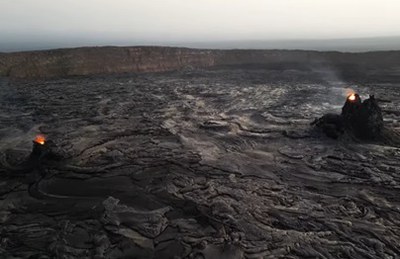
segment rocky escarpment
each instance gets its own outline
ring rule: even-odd
[[[384,52],[352,53],[278,50],[211,50],[164,47],[85,47],[87,48],[64,49],[41,51],[10,53],[0,53],[0,76],[6,76],[14,78],[31,78],[60,77],[86,75],[111,74],[170,71],[188,68],[207,68],[219,66],[243,66],[247,68],[251,66],[264,66],[265,68],[282,70],[291,69],[311,70],[318,69],[333,69],[343,77],[348,78],[364,79],[378,76],[390,81],[398,79],[400,75],[400,51]]]
[[[19,78],[42,77],[56,77],[80,75],[110,74],[136,72],[160,72],[180,69],[186,66],[191,66],[204,67],[213,66],[215,60],[210,51],[172,48],[142,47],[125,48],[109,47],[97,48],[99,47],[87,48],[64,49],[44,51],[28,52],[5,54],[1,56],[0,74],[7,76]]]

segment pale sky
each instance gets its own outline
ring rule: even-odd
[[[12,44],[58,42],[86,45],[102,45],[168,42],[182,42],[248,40],[315,39],[372,37],[381,36],[400,36],[400,0],[395,0],[0,0],[0,44]]]

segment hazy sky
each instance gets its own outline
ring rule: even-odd
[[[0,0],[0,44],[59,43],[88,45],[171,42],[238,40],[311,39],[372,37],[377,36],[400,36],[400,0],[394,0]]]

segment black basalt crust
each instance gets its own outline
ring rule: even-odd
[[[325,115],[318,119],[315,120],[310,124],[322,129],[325,134],[329,137],[336,139],[345,132],[344,131],[343,119],[341,115],[329,113]]]
[[[215,70],[189,70],[166,73],[57,79],[33,82],[0,79],[0,258],[77,258],[81,259],[156,258],[227,258],[231,259],[252,258],[349,258],[353,259],[398,258],[400,254],[400,195],[400,149],[391,145],[399,138],[395,129],[400,129],[400,94],[398,83],[389,84],[372,81],[357,89],[369,93],[372,85],[386,122],[379,145],[348,141],[341,113],[325,115],[318,123],[323,126],[330,125],[330,133],[340,136],[338,142],[316,133],[308,124],[311,114],[322,114],[336,105],[336,99],[328,95],[336,82],[320,81],[319,72],[287,70],[280,72],[261,69],[226,68]],[[38,138],[33,151],[31,141],[37,133],[46,137],[45,145]],[[37,164],[29,163],[29,155]],[[51,154],[59,155],[60,159],[53,158]]]

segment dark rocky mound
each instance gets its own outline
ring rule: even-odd
[[[356,138],[366,140],[379,140],[383,138],[383,132],[384,126],[382,112],[376,100],[373,95],[371,96],[363,102],[358,94],[351,94],[347,99],[342,109],[342,113],[340,115],[336,114],[327,114],[320,118],[315,120],[312,124],[322,129],[322,130],[327,136],[335,139],[344,134],[356,137]]]

